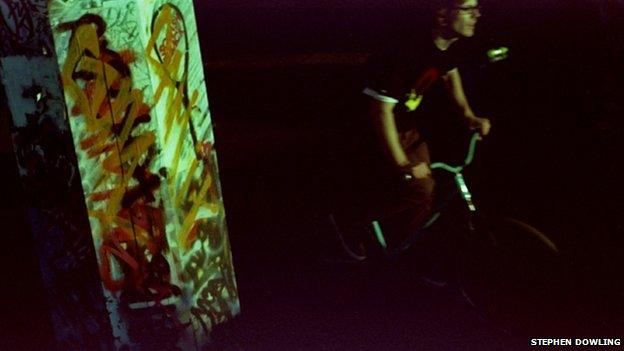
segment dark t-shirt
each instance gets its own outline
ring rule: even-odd
[[[364,93],[380,100],[397,103],[394,111],[398,130],[402,132],[419,127],[432,122],[426,120],[432,118],[430,109],[424,106],[434,100],[439,100],[443,89],[442,76],[457,66],[459,55],[455,45],[451,45],[447,51],[438,50],[430,37],[405,39],[379,54],[373,55],[369,62],[368,82]]]

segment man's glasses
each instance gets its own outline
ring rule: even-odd
[[[481,6],[479,5],[475,5],[477,6],[459,6],[455,7],[456,10],[464,12],[469,13],[472,15],[480,15],[482,10]]]

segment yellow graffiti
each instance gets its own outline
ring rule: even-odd
[[[179,48],[181,37],[186,33],[181,32],[181,19],[173,15],[173,9],[166,4],[158,14],[155,20],[152,34],[146,45],[147,59],[159,80],[159,84],[155,91],[155,101],[160,100],[166,91],[167,95],[163,109],[167,114],[164,119],[163,133],[165,147],[173,149],[173,159],[169,170],[170,198],[175,201],[182,224],[178,237],[181,248],[186,251],[192,247],[194,240],[197,236],[193,234],[196,230],[205,230],[197,217],[201,208],[219,209],[218,205],[208,203],[208,195],[213,184],[212,175],[204,170],[209,170],[204,160],[194,158],[189,169],[182,173],[179,169],[182,163],[183,151],[191,132],[189,128],[192,117],[192,111],[196,108],[200,95],[199,91],[194,90],[187,99],[188,74],[183,50]],[[177,140],[171,140],[175,130],[177,134]],[[199,179],[195,179],[198,172],[202,175]],[[157,45],[158,40],[162,40],[161,44]],[[176,183],[179,178],[182,184]]]
[[[188,241],[193,224],[195,223],[197,214],[201,206],[207,203],[205,199],[207,194],[208,190],[212,184],[212,179],[210,175],[206,175],[200,191],[192,196],[192,207],[188,214],[184,220],[180,235],[180,241],[183,248],[188,249],[192,246],[192,242]]]
[[[145,289],[146,277],[145,266],[150,266],[150,257],[161,253],[166,246],[160,208],[149,205],[154,199],[152,195],[154,181],[157,177],[147,171],[150,150],[154,147],[156,136],[152,131],[139,132],[136,127],[149,119],[149,107],[144,101],[143,91],[134,88],[128,63],[135,57],[131,52],[114,52],[106,48],[106,42],[98,26],[104,22],[96,16],[86,15],[79,20],[66,26],[72,31],[67,58],[62,69],[62,78],[67,94],[75,103],[72,109],[72,116],[80,116],[87,136],[80,141],[80,146],[89,158],[102,157],[94,185],[96,190],[87,197],[92,204],[101,203],[105,206],[89,210],[89,215],[99,223],[101,245],[98,251],[100,255],[100,271],[105,286],[112,291],[128,288],[138,290]],[[124,268],[124,276],[119,279],[113,278],[111,268],[113,255]],[[111,188],[98,190],[113,183]]]
[[[228,240],[226,235],[223,208],[217,184],[218,180],[212,163],[214,152],[212,145],[203,141],[194,128],[194,116],[206,107],[200,106],[201,92],[197,89],[189,88],[189,56],[182,12],[170,5],[163,5],[155,15],[151,35],[146,46],[147,60],[158,83],[155,89],[155,100],[166,114],[160,118],[163,147],[170,156],[167,168],[168,194],[180,225],[176,236],[184,266],[177,276],[181,281],[192,286],[193,306],[190,310],[195,320],[207,334],[213,325],[232,317],[234,310],[230,303],[237,301],[237,295]]]
[[[199,164],[199,160],[194,159],[183,183],[181,187],[178,192],[178,195],[175,202],[176,208],[180,208],[181,205],[188,193],[189,188],[193,179],[195,172]]]

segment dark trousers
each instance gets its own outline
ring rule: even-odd
[[[359,216],[369,223],[375,220],[379,222],[389,245],[397,244],[409,234],[419,229],[428,218],[432,211],[435,181],[431,176],[421,179],[405,180],[402,174],[379,152],[370,152],[371,155],[359,173],[365,175],[367,179],[361,187],[359,195],[363,195],[360,207],[364,214]],[[427,143],[422,141],[416,130],[411,130],[400,134],[401,145],[412,164],[416,164],[421,162],[430,163],[429,151]]]

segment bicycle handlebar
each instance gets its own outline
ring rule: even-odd
[[[430,167],[432,169],[442,169],[455,174],[459,173],[467,166],[472,163],[476,147],[476,143],[482,138],[478,132],[474,132],[472,136],[469,145],[468,152],[463,164],[458,166],[452,166],[442,162],[436,162],[431,164]]]
[[[467,166],[472,163],[474,156],[477,141],[481,140],[481,135],[477,132],[472,134],[470,141],[467,154],[463,164],[458,166],[452,166],[448,164],[441,162],[435,162],[429,165],[429,169],[441,169],[447,171],[451,173],[458,174]],[[415,178],[410,174],[404,174],[404,179],[407,181],[411,181]]]

